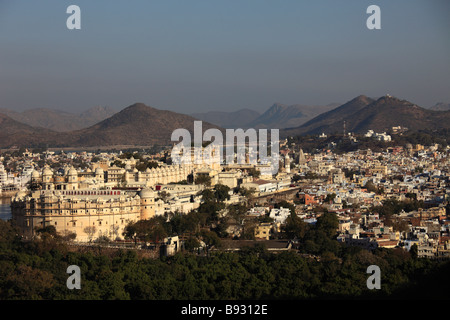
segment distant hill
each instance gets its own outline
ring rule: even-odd
[[[163,145],[171,144],[171,134],[176,129],[183,128],[189,130],[193,135],[193,126],[196,119],[190,116],[170,111],[156,109],[141,103],[135,103],[110,117],[88,128],[66,132],[58,132],[42,128],[33,127],[16,121],[3,114],[3,120],[0,124],[0,131],[4,133],[0,137],[0,147],[9,147],[14,145],[23,146],[73,147],[128,146],[148,146],[156,144]],[[212,128],[221,128],[203,121],[203,131]]]
[[[112,116],[118,112],[118,111],[110,107],[106,106],[95,106],[79,114],[79,117],[83,126],[82,128],[88,127],[97,123]]]
[[[430,110],[439,111],[449,111],[450,109],[450,103],[444,103],[440,102],[431,107]]]
[[[184,128],[193,133],[194,117],[170,111],[157,109],[141,103],[136,103],[87,128],[61,132],[31,125],[20,122],[7,115],[0,113],[0,147],[22,146],[27,147],[43,146],[48,147],[83,147],[130,146],[171,145],[171,135],[175,129]],[[446,129],[450,129],[450,111],[438,111],[422,108],[408,101],[389,96],[384,96],[378,99],[374,99],[361,95],[344,104],[320,114],[298,126],[282,129],[283,124],[301,121],[307,113],[303,105],[301,112],[299,105],[289,106],[275,104],[265,112],[251,122],[252,127],[274,129],[279,125],[281,130],[280,136],[331,133],[342,133],[345,126],[347,132],[366,133],[369,129],[378,132],[388,131],[395,126],[407,127],[410,131]],[[223,130],[221,126],[215,125],[202,119],[203,131],[213,127]],[[91,114],[94,119],[96,112],[103,115],[103,109],[93,109]],[[228,124],[232,123],[232,117],[230,116]],[[246,113],[242,110],[241,117]],[[332,108],[331,105],[323,108]],[[253,112],[248,113],[255,116]]]
[[[286,105],[279,103],[275,103],[262,114],[254,110],[246,109],[231,112],[223,111],[214,111],[203,113],[197,113],[191,114],[193,117],[216,124],[223,128],[241,128],[245,129],[250,128],[256,128],[279,129],[301,125],[314,117],[337,106],[337,104],[331,104],[324,106],[310,106],[297,104],[293,105]]]
[[[202,113],[195,113],[190,115],[195,118],[215,124],[223,128],[228,128],[232,129],[239,128],[248,128],[249,123],[253,121],[261,115],[260,113],[254,110],[248,109],[241,109],[241,110],[229,112],[225,111],[213,111]]]
[[[19,112],[4,108],[0,109],[0,112],[19,122],[35,127],[41,127],[60,132],[64,132],[86,128],[115,114],[117,111],[109,107],[97,106],[78,114],[58,110],[45,108],[37,108]]]
[[[171,135],[175,129],[183,128],[188,130],[193,133],[194,120],[199,120],[190,116],[170,111],[157,109],[146,105],[142,103],[135,103],[110,117],[88,128],[71,132],[70,144],[73,146],[100,146],[123,145],[142,145],[165,144],[170,144]],[[218,127],[203,121],[202,125],[204,130]]]
[[[4,114],[0,113],[0,147],[25,146],[36,146],[40,144],[45,141],[52,141],[52,139],[56,138],[57,133],[51,130],[45,128],[41,128],[33,127],[29,125],[21,123]]]
[[[300,125],[306,122],[316,116],[333,108],[335,105],[319,106],[309,106],[297,104],[293,105],[286,105],[278,103],[275,103],[265,112],[257,118],[248,124],[248,127],[257,128],[278,129],[287,128]]]
[[[375,100],[362,95],[357,97],[337,108],[320,115],[300,126],[283,130],[282,135],[292,135],[319,134],[323,132],[328,134],[333,133],[341,133],[344,129],[344,120],[346,132],[364,133],[371,129],[377,132],[389,131],[395,126],[400,126],[405,127],[412,131],[423,129],[435,129],[450,128],[450,111],[436,111],[423,108],[416,105],[408,101],[389,96],[384,96]]]
[[[288,128],[285,130],[286,134],[293,134],[297,135],[302,134],[316,134],[324,132],[330,133],[330,130],[335,130],[342,132],[343,125],[338,130],[336,123],[343,123],[343,120],[350,116],[370,103],[375,100],[363,95],[359,95],[361,96],[356,97],[348,102],[338,107],[323,113],[306,122],[300,126],[293,128]]]

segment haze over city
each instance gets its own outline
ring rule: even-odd
[[[0,2],[0,38],[2,45],[0,56],[0,107],[19,111],[34,108],[51,108],[74,112],[79,112],[97,105],[107,106],[120,110],[136,101],[158,108],[187,113],[248,108],[264,112],[272,103],[321,105],[345,102],[361,94],[376,98],[389,93],[427,108],[439,102],[450,102],[448,75],[450,71],[450,49],[448,12],[450,8],[448,1],[347,1],[338,4],[333,1],[191,1],[121,2],[76,0],[78,1]],[[81,7],[81,30],[66,29],[67,7],[73,3]],[[381,9],[381,30],[366,29],[367,7],[376,3]]]

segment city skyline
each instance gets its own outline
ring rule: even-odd
[[[246,108],[264,112],[274,101],[285,104],[325,105],[331,103],[343,103],[360,94],[376,97],[389,93],[427,108],[439,102],[450,103],[450,96],[448,83],[450,43],[447,34],[449,23],[445,18],[450,5],[443,1],[401,1],[394,4],[384,1],[352,1],[337,5],[331,1],[309,2],[286,1],[281,4],[270,1],[244,1],[210,2],[202,1],[185,3],[178,1],[147,3],[143,1],[133,2],[133,6],[118,3],[77,1],[26,3],[0,2],[0,38],[2,42],[0,88],[0,107],[19,111],[35,108],[52,108],[76,113],[100,104],[119,110],[135,102],[186,114],[216,110],[236,110]],[[381,30],[370,30],[366,28],[367,7],[373,4],[381,7]],[[81,30],[68,30],[66,8],[74,3],[81,8]]]

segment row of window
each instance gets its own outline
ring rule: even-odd
[[[70,221],[72,222],[67,222],[66,225],[69,226],[75,227],[78,226],[82,227],[83,226],[83,222],[79,222],[79,224],[78,225],[76,221]],[[119,225],[117,224],[123,225],[127,223],[129,221],[125,219],[121,219],[120,222],[116,220],[116,222],[112,224],[115,225]],[[92,226],[102,226],[102,221],[100,220],[101,221],[97,221],[97,224],[94,220],[92,223]],[[27,220],[26,223],[27,227],[30,227],[30,220]],[[53,225],[56,227],[57,225],[58,227],[58,221],[54,221]],[[108,221],[105,221],[104,225],[108,225]],[[49,223],[49,221],[46,222]]]
[[[62,194],[65,195],[121,195],[121,191],[103,190],[92,190],[88,191],[84,190],[71,190],[67,191],[63,191]]]
[[[94,209],[90,210],[80,209],[57,209],[53,210],[49,209],[45,210],[44,209],[36,210],[31,210],[31,214],[33,214],[33,212],[39,211],[39,213],[48,215],[52,214],[56,215],[56,214],[60,215],[67,214],[84,214],[82,213],[90,214],[88,213],[95,214],[101,214],[126,213],[133,212],[134,208],[126,207],[122,208],[114,208],[110,209],[106,208],[94,210]],[[139,210],[134,210],[135,211],[140,211],[140,207]]]
[[[102,221],[98,221],[97,225],[94,221],[92,224],[92,226],[96,226],[96,225],[100,226],[102,225]],[[76,227],[78,222],[74,221],[72,223],[71,221],[72,227]],[[120,222],[120,225],[121,224],[123,225],[125,223],[123,218]],[[116,221],[115,225],[119,224],[119,222],[117,221]],[[57,223],[56,220],[54,224],[56,227]],[[83,226],[83,225],[82,221],[79,226]],[[105,225],[109,224],[107,223],[109,222],[105,221]],[[69,223],[68,221],[67,226],[70,226],[70,222]]]

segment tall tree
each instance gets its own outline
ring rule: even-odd
[[[323,232],[330,238],[334,237],[336,235],[338,227],[339,227],[339,222],[336,214],[327,212],[326,212],[321,215],[321,216],[317,218],[316,227],[317,231],[321,231]]]
[[[286,220],[286,222],[283,228],[285,232],[288,239],[303,239],[305,235],[307,227],[307,224],[302,220],[294,213],[291,213],[289,217]]]
[[[231,189],[228,186],[220,184],[216,184],[214,187],[214,194],[216,201],[222,202],[230,199],[230,197],[229,193]]]

